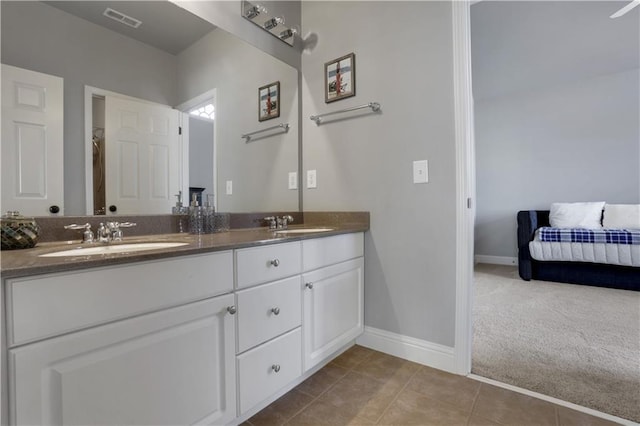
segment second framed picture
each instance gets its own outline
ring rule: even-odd
[[[276,81],[259,88],[259,120],[260,122],[281,116],[280,115],[280,82]]]
[[[351,53],[347,55],[325,63],[325,103],[333,102],[342,99],[355,96],[355,54]]]

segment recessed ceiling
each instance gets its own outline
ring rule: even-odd
[[[44,3],[101,26],[162,50],[171,54],[176,55],[217,27],[168,1],[45,1]],[[143,22],[137,29],[115,21],[107,17],[103,14],[108,7],[125,15]]]
[[[471,6],[471,35],[474,96],[476,100],[501,96],[511,93],[579,81],[638,68],[640,64],[640,8],[636,8],[620,18],[612,19],[608,16],[628,4],[628,0],[584,1],[481,1]]]

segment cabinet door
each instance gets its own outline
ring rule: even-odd
[[[304,342],[304,367],[306,371],[358,336],[363,332],[364,283],[363,279],[364,267],[363,257],[310,272],[303,275],[304,290],[303,295],[304,302],[303,306],[304,314],[303,326]]]
[[[235,301],[231,294],[176,308],[102,326],[9,350],[10,394],[10,424],[121,425],[149,425],[224,424],[236,417],[235,363],[234,359],[235,319],[226,309]]]

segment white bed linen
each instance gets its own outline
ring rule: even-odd
[[[529,244],[530,253],[532,258],[539,261],[565,261],[586,262],[610,264],[626,266],[635,266],[640,267],[640,245],[597,243],[554,242],[540,241],[536,233],[536,237]]]

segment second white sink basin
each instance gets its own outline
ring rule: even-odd
[[[126,253],[142,251],[163,249],[177,247],[186,245],[189,243],[175,242],[157,242],[155,243],[139,243],[119,244],[98,246],[84,247],[77,248],[59,251],[40,255],[40,257],[54,257],[77,256],[81,256],[105,254],[111,254]]]
[[[276,230],[275,232],[278,234],[299,234],[306,233],[323,232],[332,231],[335,229],[331,228],[299,228],[297,229],[290,229]]]

